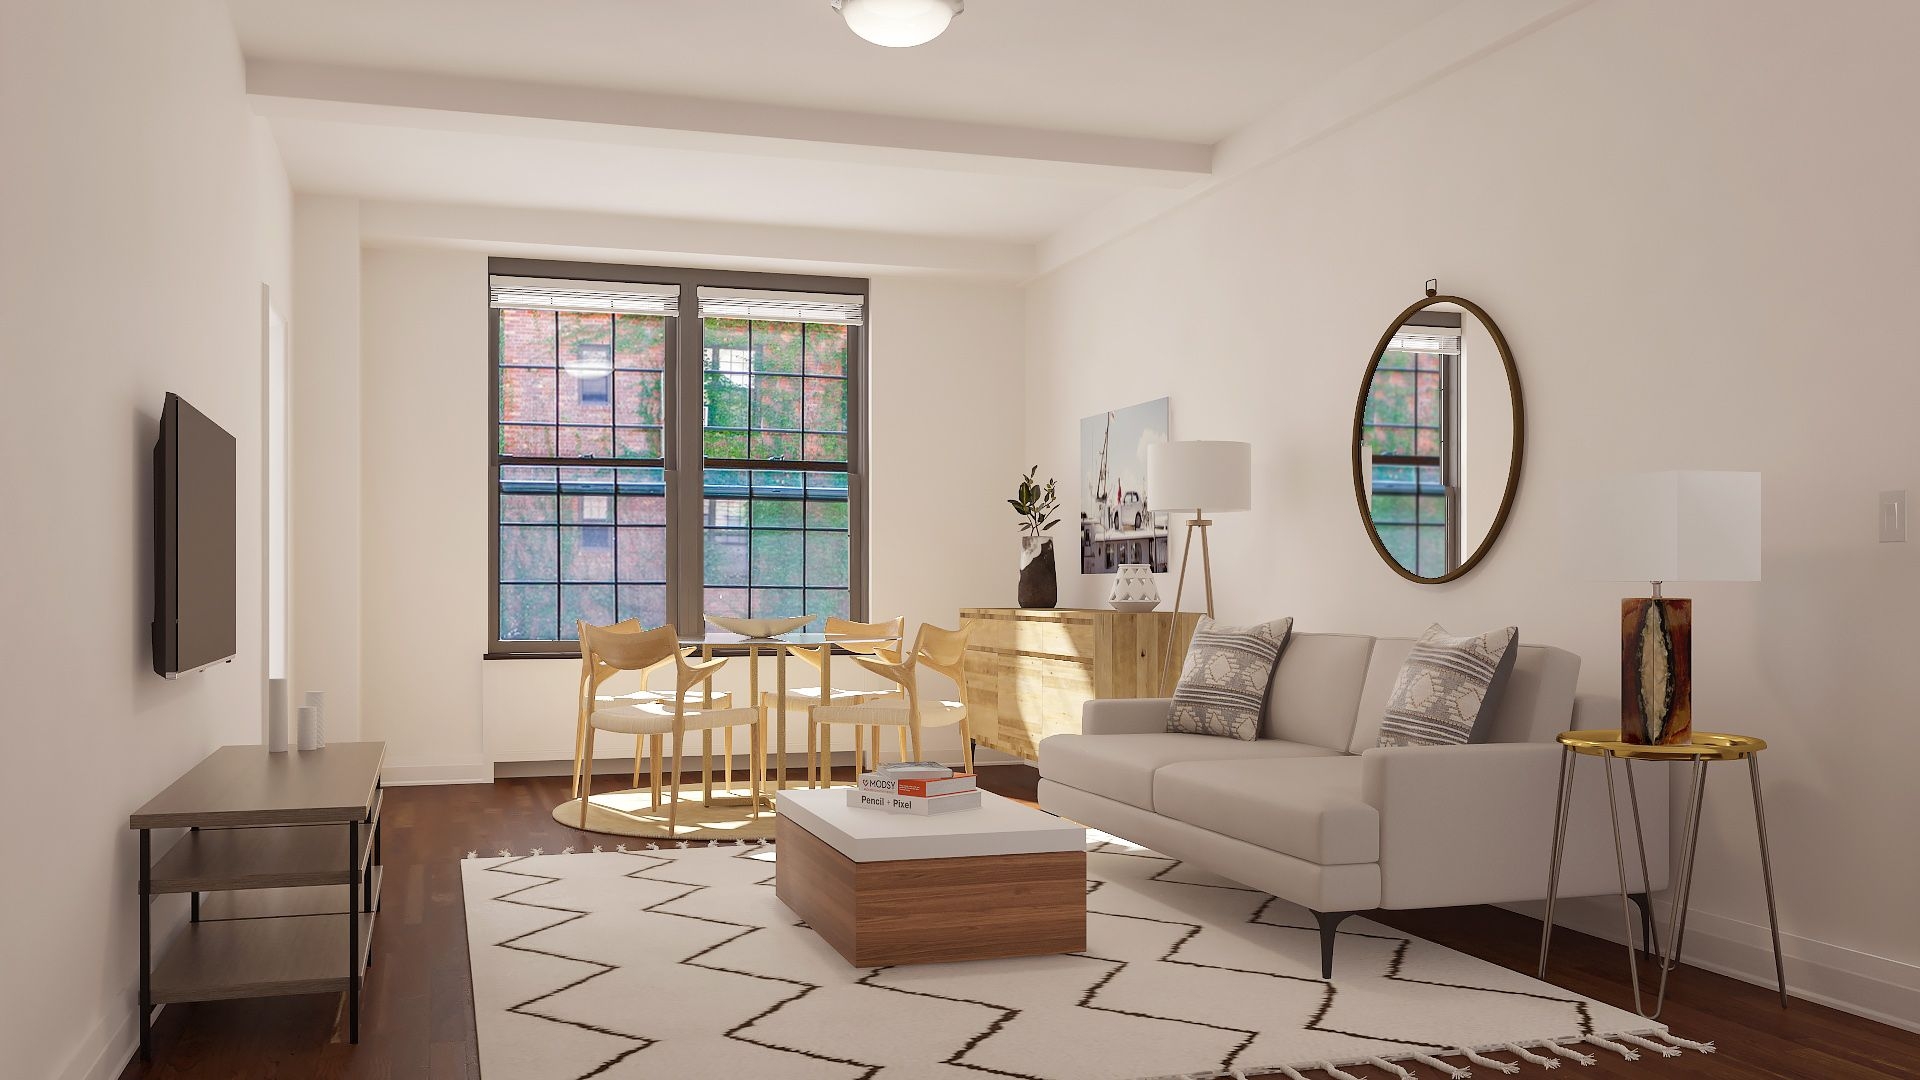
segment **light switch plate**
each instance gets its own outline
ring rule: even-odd
[[[1905,490],[1881,491],[1879,495],[1879,541],[1885,543],[1902,542],[1906,541],[1907,499]]]

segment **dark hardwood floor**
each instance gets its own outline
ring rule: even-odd
[[[501,780],[496,784],[388,789],[384,813],[384,894],[374,942],[376,961],[368,976],[360,1044],[345,1042],[339,994],[167,1007],[156,1027],[154,1061],[130,1063],[122,1078],[221,1080],[316,1080],[345,1077],[458,1079],[479,1077],[459,864],[466,851],[558,849],[608,841],[555,823],[549,809],[565,797],[566,777]],[[1596,1067],[1576,1070],[1582,1077],[1693,1078],[1909,1078],[1920,1076],[1920,1037],[1798,999],[1783,1011],[1772,991],[1689,967],[1675,971],[1665,1021],[1683,1038],[1717,1043],[1718,1053],[1628,1062],[1602,1050]],[[1382,914],[1380,922],[1529,974],[1537,958],[1538,922],[1496,908],[1459,908]],[[1619,946],[1565,930],[1555,935],[1553,978],[1560,986],[1630,1009]],[[1011,797],[1033,800],[1037,774],[1023,765],[983,769],[983,786]],[[1347,1072],[1371,1080],[1384,1074],[1356,1065]]]

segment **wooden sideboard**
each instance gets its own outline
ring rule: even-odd
[[[965,608],[959,614],[973,629],[965,660],[971,733],[976,744],[1035,761],[1038,743],[1048,735],[1080,731],[1082,704],[1089,699],[1147,697],[1166,693],[1172,679],[1163,677],[1162,661],[1169,632],[1175,635],[1172,666],[1177,671],[1200,614],[1163,612],[1129,613],[1103,609]]]

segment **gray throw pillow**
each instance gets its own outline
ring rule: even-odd
[[[1284,618],[1248,627],[1222,626],[1204,616],[1196,627],[1176,689],[1167,728],[1169,732],[1228,737],[1247,741],[1256,740],[1277,661],[1290,635],[1292,618]]]
[[[1417,639],[1397,678],[1385,712],[1378,746],[1453,745],[1484,742],[1518,651],[1517,626],[1468,637],[1450,636],[1439,624],[1432,625]]]

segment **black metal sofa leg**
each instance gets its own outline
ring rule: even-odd
[[[1355,911],[1327,912],[1311,910],[1319,926],[1321,948],[1322,970],[1322,979],[1331,979],[1334,950],[1338,925],[1349,917],[1360,913]]]

